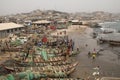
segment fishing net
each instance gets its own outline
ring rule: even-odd
[[[12,74],[10,74],[8,75],[6,80],[15,80]]]
[[[18,46],[22,44],[23,43],[19,40],[15,40],[17,41],[11,42],[11,45]]]
[[[48,59],[48,58],[47,54],[45,50],[42,50],[41,55],[46,62]]]

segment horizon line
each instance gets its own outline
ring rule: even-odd
[[[87,13],[100,12],[110,13],[115,14],[120,14],[120,12],[112,12],[100,10],[96,11],[98,10],[94,11],[73,11],[75,12],[64,11],[52,9],[43,9],[45,10],[41,9],[35,9],[33,10],[24,12],[26,11],[23,12],[21,11],[22,12],[12,13],[7,14],[3,15],[5,14],[1,15],[0,16],[7,16],[11,15],[24,14],[22,13],[26,14],[24,13],[30,13],[37,10],[44,11],[50,11],[48,10],[53,11],[57,11],[66,13],[70,14],[71,12],[72,14],[79,13]]]

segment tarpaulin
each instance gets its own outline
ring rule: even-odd
[[[47,54],[45,50],[42,50],[41,54],[43,58],[45,61],[48,60]]]
[[[43,37],[42,40],[42,42],[46,43],[48,41],[47,37]]]

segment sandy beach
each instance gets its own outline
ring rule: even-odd
[[[74,25],[72,25],[67,28],[69,29],[60,29],[59,31],[59,29],[54,32],[51,33],[51,35],[60,36],[65,36],[64,31],[66,31],[66,35],[70,35],[75,32],[80,33],[84,32],[87,27],[87,26]],[[62,32],[62,34],[59,33]]]
[[[73,58],[75,59],[75,60],[79,62],[79,63],[75,71],[71,76],[72,77],[77,78],[75,77],[84,78],[91,78],[91,80],[92,80],[93,75],[92,74],[94,71],[93,67],[94,68],[98,66],[100,66],[100,77],[120,77],[120,59],[117,58],[119,57],[110,50],[112,49],[108,50],[103,49],[105,50],[99,53],[102,55],[96,57],[96,59],[94,60],[90,57],[88,57],[88,52],[90,52],[88,51],[93,52],[95,48],[97,50],[95,51],[102,49],[103,47],[98,44],[97,45],[97,40],[92,38],[91,34],[93,33],[93,29],[89,27],[85,26],[79,26],[75,25],[73,26],[73,25],[71,26],[67,29],[57,30],[56,32],[52,33],[52,35],[56,35],[61,32],[66,31],[69,38],[70,39],[72,39],[75,43],[75,49],[78,48],[81,50],[80,54]],[[88,45],[86,48],[86,44]],[[62,37],[64,35],[63,33]]]
[[[94,72],[93,68],[97,67],[95,66],[100,66],[100,77],[120,77],[120,59],[118,59],[118,56],[111,51],[109,50],[105,50],[100,53],[101,55],[96,57],[96,59],[94,60],[90,57],[88,57],[88,52],[91,51],[91,53],[94,49],[98,50],[102,48],[98,43],[97,45],[97,40],[92,38],[91,34],[93,33],[93,29],[89,27],[85,26],[81,26],[73,25],[75,26],[71,26],[67,29],[56,30],[55,32],[51,33],[51,35],[58,35],[58,33],[62,32],[61,36],[65,35],[64,32],[65,31],[66,31],[66,35],[68,35],[69,39],[71,39],[75,42],[75,46],[74,49],[79,48],[81,52],[79,53],[81,54],[79,54],[74,57],[71,57],[74,59],[79,62],[78,66],[77,66],[75,71],[70,75],[70,77],[77,78],[91,78],[90,80],[92,80],[92,74]],[[4,57],[6,55],[5,53]],[[85,45],[87,44],[88,46]]]
[[[93,67],[94,69],[96,66],[100,66],[100,76],[103,77],[120,77],[120,59],[117,58],[119,57],[110,50],[105,50],[99,53],[102,55],[96,57],[96,58],[94,61],[91,57],[87,57],[89,56],[87,55],[89,51],[93,52],[94,49],[99,50],[103,48],[98,44],[97,45],[97,40],[92,38],[91,33],[92,35],[93,29],[88,27],[82,26],[81,27],[79,30],[76,31],[75,29],[73,32],[69,33],[69,39],[73,39],[75,43],[75,48],[79,47],[81,51],[80,54],[75,57],[74,56],[75,60],[79,61],[79,63],[77,67],[75,72],[70,76],[75,77],[85,78],[92,77],[92,74],[94,71]],[[88,46],[86,47],[85,45],[87,44]]]

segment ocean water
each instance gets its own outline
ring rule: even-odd
[[[102,28],[96,29],[95,31],[97,30],[98,33],[99,35],[98,37],[102,37],[108,40],[120,41],[120,22],[104,22],[104,23],[100,23],[99,25],[100,25]],[[102,30],[113,31],[115,33],[103,34],[101,32],[103,32]],[[100,32],[100,31],[102,31]]]
[[[101,27],[107,29],[105,28],[112,30],[110,29],[117,30],[113,33],[105,34],[103,34],[101,28],[94,28],[94,32],[98,33],[98,34],[97,38],[101,37],[105,39],[111,40],[120,41],[120,22],[105,22],[103,23],[99,23],[99,24]],[[118,57],[120,61],[120,46],[111,46],[107,43],[103,44],[100,44],[100,46],[106,50],[109,50],[118,56]],[[119,31],[119,32],[118,33],[118,31]]]
[[[120,31],[120,22],[106,22],[98,24],[103,27],[101,28],[108,28],[113,29],[117,31]]]
[[[107,65],[109,64],[103,64],[105,63],[99,64],[100,66],[105,65],[106,65],[106,66],[102,67],[104,68],[100,70],[106,71],[105,72],[105,76],[112,76],[113,77],[114,76],[115,77],[120,76],[120,70],[119,72],[120,68],[119,65],[120,67],[120,46],[112,46],[108,44],[110,43],[98,44],[100,43],[96,44],[102,49],[104,50],[99,53],[103,54],[98,58],[106,62],[111,63],[109,66]],[[102,36],[102,38],[106,39],[113,40],[113,39],[118,41],[119,40],[120,42],[120,32],[119,33],[117,32],[105,34],[103,34],[101,28],[93,28],[93,31],[98,34],[97,38],[95,39],[98,40],[96,39]],[[113,29],[117,31],[120,31],[120,26],[120,22],[106,22],[104,23],[100,23],[101,27],[104,28],[108,28],[109,29],[110,27],[110,30]],[[112,66],[115,65],[115,67]],[[109,67],[105,67],[107,66],[108,66]],[[100,63],[99,61],[98,63]],[[111,66],[111,70],[110,68]],[[111,74],[112,72],[112,75]],[[107,74],[109,75],[106,75]]]

